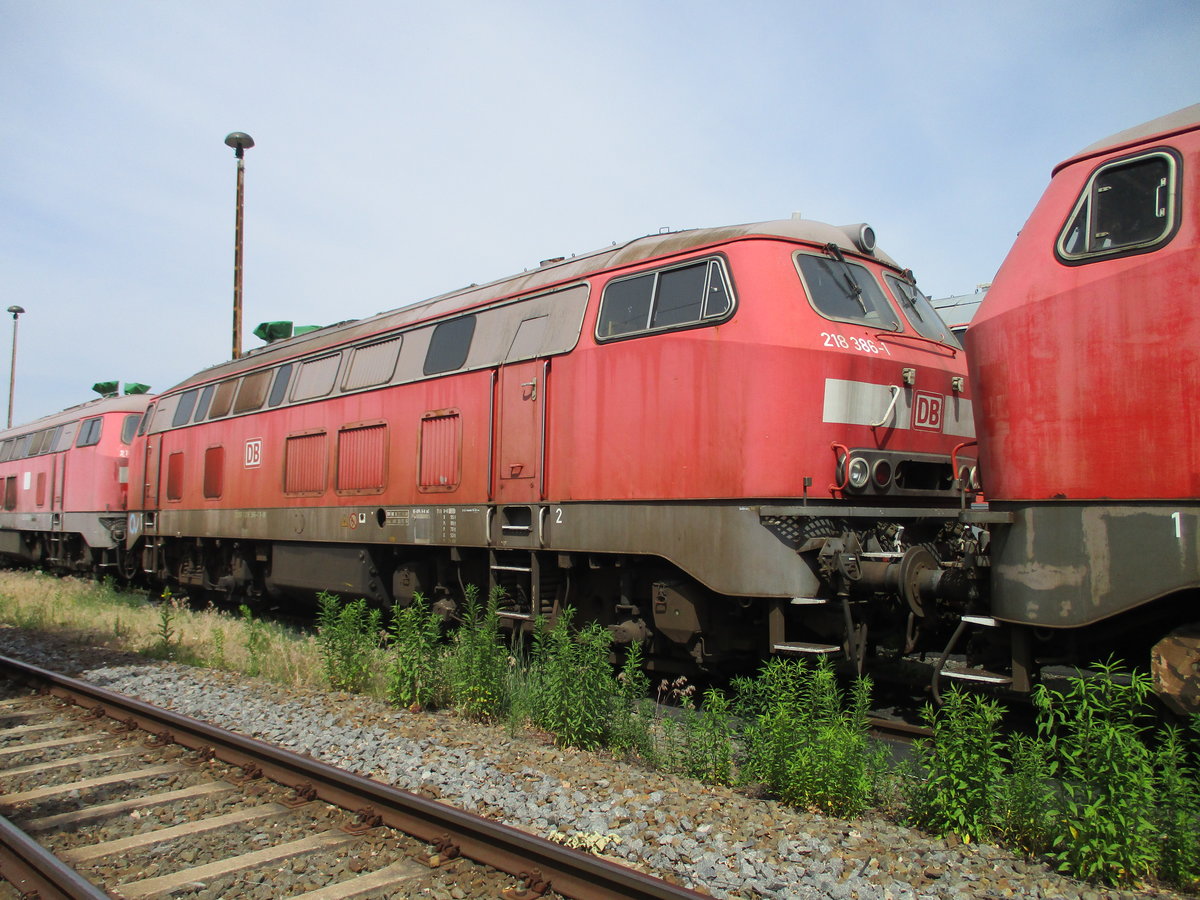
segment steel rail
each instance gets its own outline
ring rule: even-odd
[[[23,897],[35,896],[41,900],[105,900],[109,896],[50,853],[7,819],[0,815],[0,877],[9,882]]]
[[[548,890],[579,900],[686,900],[709,896],[473,814],[334,767],[305,756],[11,658],[0,656],[0,669],[67,701],[139,728],[242,769],[247,775],[262,776],[296,790],[300,794],[355,812],[364,825],[387,825],[437,847],[437,856],[444,860],[460,855],[515,876],[528,886],[511,894],[515,899],[533,898]]]

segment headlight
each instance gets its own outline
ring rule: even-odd
[[[891,463],[885,459],[877,460],[873,468],[873,478],[876,485],[880,488],[886,489],[890,485],[893,475],[893,469]]]
[[[860,457],[855,457],[850,461],[848,471],[848,485],[855,490],[860,490],[865,487],[868,482],[870,475],[870,467],[866,460]]]

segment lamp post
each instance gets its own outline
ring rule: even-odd
[[[234,287],[232,358],[237,360],[241,355],[242,305],[242,241],[244,174],[244,150],[254,146],[254,141],[248,134],[241,132],[234,132],[227,135],[224,142],[228,146],[234,149],[237,162],[237,172],[235,236]]]
[[[24,308],[17,305],[8,307],[7,312],[11,313],[13,318],[13,331],[10,376],[10,384],[7,421],[7,427],[12,428],[15,385],[15,374],[18,328],[18,317],[25,312]]]

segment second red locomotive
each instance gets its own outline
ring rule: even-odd
[[[967,334],[971,369],[979,400],[976,415],[986,491],[999,520],[992,528],[991,611],[1012,648],[1013,673],[1025,686],[1045,665],[1117,654],[1133,665],[1147,658],[1153,644],[1158,691],[1177,707],[1200,711],[1200,611],[1195,590],[1200,584],[1200,422],[1192,397],[1200,381],[1200,213],[1200,108],[1199,104],[1101,141],[1057,166],[1049,187],[1015,242]]]

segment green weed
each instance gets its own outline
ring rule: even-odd
[[[439,680],[439,663],[442,657],[441,638],[441,620],[430,608],[422,594],[416,593],[409,607],[394,609],[391,630],[390,664],[388,671],[388,697],[393,703],[415,710],[430,707],[435,702]]]
[[[157,607],[158,616],[157,643],[153,654],[165,659],[174,659],[178,647],[179,635],[174,625],[175,620],[179,610],[176,600],[172,595],[168,587],[162,591],[161,600]]]
[[[923,718],[934,731],[935,739],[918,741],[914,747],[920,772],[925,776],[917,784],[910,799],[912,823],[936,834],[955,834],[965,842],[982,840],[992,831],[994,796],[1003,767],[1002,746],[999,731],[1003,711],[998,703],[980,695],[967,693],[955,688],[947,693],[941,708],[926,707]]]
[[[262,621],[255,618],[249,606],[243,603],[239,608],[239,613],[244,624],[245,646],[247,657],[247,675],[258,676],[264,673],[265,653],[269,643],[265,625]]]
[[[1184,888],[1200,887],[1200,759],[1195,752],[1189,753],[1180,730],[1176,726],[1162,729],[1156,755],[1156,791],[1157,797],[1155,821],[1160,843],[1159,873],[1164,878]],[[1193,725],[1200,733],[1200,716],[1193,719]]]
[[[652,758],[653,750],[652,726],[655,721],[654,705],[647,697],[649,689],[649,680],[644,671],[644,657],[641,645],[634,643],[627,648],[616,682],[616,692],[612,708],[612,720],[608,735],[608,745],[615,753],[636,754],[648,760]]]
[[[735,679],[735,708],[746,723],[744,735],[745,751],[741,771],[742,782],[760,782],[784,802],[846,816],[859,814],[868,807],[875,793],[875,780],[883,765],[883,750],[871,746],[867,726],[871,682],[859,678],[847,698],[839,688],[831,666],[824,658],[811,670],[803,660],[773,658],[764,665],[756,679]]]
[[[1030,855],[1041,855],[1048,848],[1053,822],[1053,810],[1056,800],[1054,783],[1050,776],[1048,751],[1044,743],[1028,735],[1014,734],[1009,739],[1007,749],[1009,771],[1000,778],[991,797],[994,809],[994,824],[1001,841]]]
[[[491,720],[503,717],[507,713],[508,699],[503,692],[509,654],[502,642],[497,608],[504,592],[499,587],[491,593],[485,606],[480,606],[478,588],[469,584],[466,589],[463,621],[455,632],[445,658],[447,682],[451,701],[462,714],[472,719]]]
[[[225,635],[223,629],[218,625],[214,625],[210,630],[211,641],[213,649],[206,664],[214,668],[223,669],[227,667],[227,661],[225,651]]]
[[[1061,784],[1048,856],[1073,876],[1122,885],[1140,884],[1153,870],[1157,858],[1154,757],[1145,740],[1151,679],[1144,673],[1131,674],[1126,684],[1114,663],[1102,666],[1099,678],[1073,678],[1065,695],[1039,686],[1035,694],[1039,733],[1049,752],[1051,773]]]
[[[618,693],[610,658],[611,637],[608,631],[597,623],[590,623],[576,632],[571,627],[575,610],[569,607],[562,610],[549,630],[541,621],[535,629],[531,652],[531,680],[533,685],[532,720],[540,727],[554,734],[559,745],[590,749],[601,746],[607,739],[614,701]]]
[[[676,712],[659,716],[658,731],[662,738],[654,744],[650,757],[658,767],[708,783],[727,784],[732,782],[733,726],[729,701],[724,692],[714,688],[705,692],[700,707],[694,702],[695,687],[681,677],[671,682],[663,681],[659,688],[659,710],[664,700],[677,706]]]
[[[329,686],[335,690],[361,691],[371,676],[380,638],[381,610],[369,608],[366,600],[361,598],[344,604],[337,595],[323,592],[318,595],[317,640],[324,669]]]

